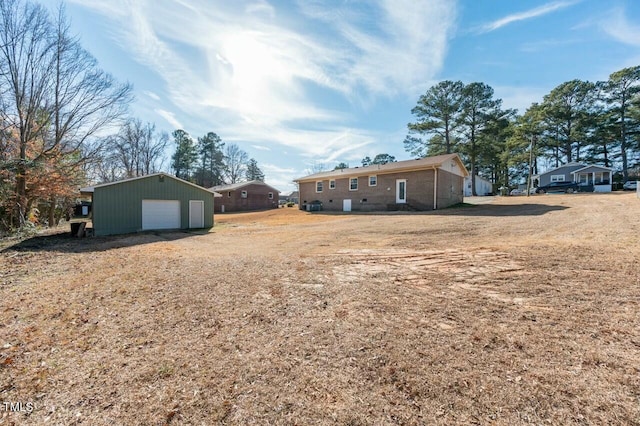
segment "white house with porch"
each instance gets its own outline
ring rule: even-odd
[[[534,181],[537,181],[537,186],[542,186],[547,185],[553,182],[565,182],[569,181],[578,183],[580,192],[612,192],[612,180],[613,170],[607,167],[594,165],[586,165],[581,163],[573,162],[553,169],[541,174],[533,176]]]
[[[573,181],[577,182],[582,187],[593,187],[593,192],[612,192],[612,178],[613,170],[606,167],[592,165],[594,166],[586,166],[572,172],[573,177]]]

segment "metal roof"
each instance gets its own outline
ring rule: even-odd
[[[212,189],[208,189],[187,181],[160,171],[159,173],[157,173],[136,177],[130,178],[117,181],[111,182],[80,188],[80,193],[94,193],[95,188],[99,188],[123,183],[152,177],[157,176],[162,176],[170,178],[205,191],[207,191],[216,194]]]

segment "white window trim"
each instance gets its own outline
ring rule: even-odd
[[[358,177],[354,178],[349,178],[349,191],[357,191],[358,189],[358,183],[359,179],[357,178]],[[355,179],[356,183],[356,188],[354,189],[352,188],[351,183],[353,179]]]
[[[329,189],[334,189],[336,188],[335,179],[333,179],[329,181]]]
[[[315,185],[316,187],[316,193],[320,193],[323,192],[323,181],[316,181]],[[317,189],[320,188],[319,190]]]
[[[247,198],[248,196],[248,192],[246,190],[242,190],[244,191],[241,191],[241,198]]]
[[[268,195],[268,199],[273,199],[274,197],[273,193],[271,192],[269,192]]]
[[[369,186],[372,187],[377,186],[377,175],[373,175],[369,176]],[[371,179],[374,178],[375,178],[375,183],[373,184],[371,183]]]
[[[566,180],[564,174],[560,175],[551,175],[550,178],[550,182],[562,182]]]

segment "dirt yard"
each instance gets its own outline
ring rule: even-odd
[[[640,200],[632,193],[500,197],[489,203],[425,213],[351,214],[307,213],[291,208],[254,213],[216,215],[216,226],[208,233],[163,233],[77,240],[61,235],[43,235],[17,244],[5,241],[0,257],[0,424],[174,425],[243,424],[329,425],[412,424],[471,424],[640,425]]]

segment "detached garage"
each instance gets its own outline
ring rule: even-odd
[[[130,233],[151,230],[186,229],[211,228],[213,224],[213,208],[215,192],[164,173],[149,175],[80,189],[82,195],[92,197],[92,217],[94,236]]]

